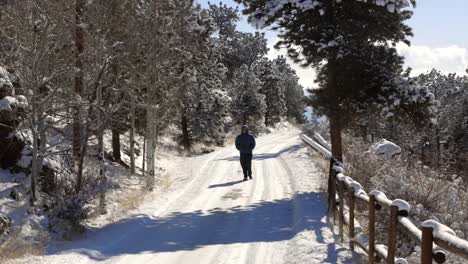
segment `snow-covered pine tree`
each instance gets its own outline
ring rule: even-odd
[[[191,132],[190,136],[193,141],[211,145],[211,144],[222,145],[225,139],[225,128],[230,119],[228,110],[230,99],[227,94],[227,92],[220,88],[220,84],[214,87],[210,87],[203,83],[201,83],[191,96],[191,110],[188,115],[190,120],[188,124]]]
[[[239,12],[238,8],[231,7],[224,4],[223,5],[220,1],[219,5],[209,3],[208,12],[214,23],[216,27],[218,37],[223,41],[226,41],[234,37],[236,32],[237,24],[240,19]]]
[[[286,77],[287,73],[283,72],[284,69],[280,69],[276,63],[276,61],[271,61],[265,58],[256,63],[254,66],[255,71],[262,84],[260,91],[265,97],[265,103],[266,107],[265,111],[264,122],[265,126],[268,127],[273,125],[279,122],[286,112],[285,89],[286,81],[282,78]]]
[[[262,83],[255,73],[247,65],[243,65],[234,73],[233,80],[235,80],[231,85],[230,92],[232,99],[231,111],[232,111],[235,122],[239,124],[254,124],[258,121],[263,119],[266,111],[265,96],[259,92],[262,87]]]
[[[223,144],[225,137],[225,128],[229,121],[229,107],[230,99],[223,85],[223,81],[227,70],[221,62],[222,58],[219,48],[215,46],[214,40],[211,37],[207,39],[207,43],[197,48],[198,58],[194,65],[196,72],[195,81],[191,87],[190,95],[188,98],[189,112],[188,116],[189,120],[188,125],[191,132],[192,141],[208,144]],[[206,17],[206,13],[202,12],[201,15]],[[209,22],[205,20],[205,24]]]
[[[137,60],[138,70],[137,74],[140,81],[139,85],[144,93],[143,97],[145,101],[146,122],[145,126],[147,175],[147,188],[151,190],[154,185],[157,140],[161,127],[167,123],[170,113],[174,111],[174,102],[170,96],[170,90],[172,89],[174,80],[180,75],[179,58],[179,51],[180,39],[173,24],[180,13],[175,1],[171,0],[164,0],[160,1],[142,1],[138,6],[135,30],[139,33],[134,36],[135,44],[139,46]]]
[[[304,107],[305,99],[304,89],[299,83],[299,79],[295,71],[291,67],[284,56],[280,56],[274,60],[275,66],[280,74],[280,84],[283,88],[284,98],[286,110],[285,116],[299,123],[303,122]]]
[[[206,10],[201,10],[200,6],[194,6],[191,1],[178,2],[179,17],[174,24],[179,40],[179,52],[177,56],[180,71],[178,80],[173,83],[177,88],[177,96],[173,98],[178,112],[178,121],[181,131],[181,141],[186,150],[190,150],[193,142],[214,143],[222,143],[224,139],[224,127],[228,113],[229,99],[223,89],[222,84],[226,70],[220,61],[222,57],[212,37],[214,30],[211,18]]]
[[[434,116],[432,122],[421,129],[411,129],[412,140],[411,144],[415,146],[414,152],[423,163],[437,169],[439,173],[445,173],[446,175],[459,174],[462,170],[463,158],[464,154],[463,149],[466,145],[463,141],[467,133],[463,128],[466,121],[464,110],[467,102],[468,94],[468,80],[466,76],[459,76],[455,74],[445,74],[437,70],[433,70],[428,73],[417,76],[409,79],[413,86],[422,87],[430,92],[430,97],[435,103],[432,109]],[[412,99],[420,97],[421,91],[417,91],[416,93],[410,94]],[[395,132],[396,142],[404,142],[404,139]],[[394,120],[398,127],[402,122],[402,120]]]
[[[234,72],[243,65],[251,66],[267,54],[268,50],[267,45],[267,40],[263,34],[258,32],[252,33],[241,32],[236,29],[236,25],[240,18],[239,19],[238,9],[226,6],[221,3],[218,5],[210,4],[208,10],[217,28],[217,36],[216,40],[217,44],[221,49],[223,56],[222,62],[228,68],[226,82],[231,82]]]

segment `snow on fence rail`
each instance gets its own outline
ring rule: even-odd
[[[396,258],[398,227],[414,240],[421,244],[421,264],[432,264],[433,259],[436,263],[445,263],[446,259],[445,250],[468,260],[468,241],[461,239],[449,228],[433,220],[427,221],[421,224],[421,230],[409,216],[410,206],[406,201],[398,199],[391,200],[382,192],[376,190],[369,193],[365,192],[360,183],[345,175],[343,165],[335,159],[327,148],[305,135],[301,135],[302,140],[331,162],[328,193],[329,199],[329,213],[335,224],[338,220],[339,234],[343,243],[344,240],[344,225],[348,225],[348,233],[350,249],[354,251],[356,245],[363,249],[369,256],[369,264],[384,260],[388,263],[407,263],[406,259]],[[375,245],[376,211],[385,210],[389,213],[388,220],[388,240],[387,245]],[[367,235],[354,216],[357,201],[367,205],[368,211],[367,218],[368,222]]]
[[[332,156],[331,151],[325,147],[324,147],[317,142],[306,135],[302,134],[301,137],[302,140],[317,151],[323,156],[328,159],[330,159]]]
[[[314,139],[320,144],[328,150],[331,151],[331,146],[320,134],[316,133],[314,133]]]

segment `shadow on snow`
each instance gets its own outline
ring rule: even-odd
[[[242,180],[236,180],[238,181],[233,181],[220,184],[215,184],[211,185],[210,184],[208,188],[212,188],[227,187],[239,184],[246,181]]]
[[[255,160],[262,160],[273,159],[278,157],[285,153],[290,153],[295,152],[305,147],[304,146],[299,144],[298,144],[284,149],[276,153],[268,153],[254,154],[252,159]],[[218,161],[239,161],[241,157],[237,156],[234,156],[223,159],[218,159]]]
[[[115,256],[148,252],[158,253],[166,252],[189,251],[209,245],[226,245],[240,243],[271,242],[290,240],[300,232],[306,230],[312,230],[315,234],[317,242],[328,248],[327,260],[334,264],[340,249],[336,249],[332,241],[325,241],[323,234],[323,229],[329,229],[330,225],[326,222],[325,193],[301,193],[296,195],[291,199],[285,199],[270,201],[264,201],[246,206],[238,206],[227,209],[214,208],[208,211],[197,211],[186,213],[177,212],[162,218],[155,218],[145,215],[138,215],[98,229],[90,230],[85,237],[77,241],[70,242],[61,248],[49,249],[48,255],[72,252],[88,256],[90,258],[98,261],[107,259]]]

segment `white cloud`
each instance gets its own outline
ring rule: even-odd
[[[413,69],[412,74],[416,75],[427,72],[434,68],[446,73],[455,73],[463,75],[467,73],[465,71],[468,65],[468,53],[467,49],[456,45],[448,46],[449,47],[436,48],[428,46],[419,46],[417,45],[408,47],[406,44],[401,44],[397,46],[398,53],[405,57],[405,65]]]
[[[274,46],[278,39],[277,38],[275,39],[268,39],[268,45],[269,51],[267,55],[269,59],[275,59],[279,56],[281,55],[285,57],[286,57],[288,62],[291,66],[296,72],[299,78],[299,82],[303,87],[308,88],[316,87],[317,85],[315,84],[316,74],[315,70],[310,67],[306,68],[302,67],[299,65],[294,63],[291,59],[287,58],[287,54],[286,50],[282,49],[278,50],[274,48]]]
[[[468,49],[455,45],[438,48],[428,46],[414,45],[409,47],[402,43],[397,46],[398,53],[405,57],[405,66],[413,68],[412,75],[417,75],[428,72],[434,68],[445,73],[456,73],[465,76],[468,65]],[[288,61],[297,74],[300,79],[300,84],[307,88],[316,87],[315,81],[316,77],[316,72],[311,68],[305,68],[295,63],[288,58]],[[268,38],[268,46],[269,50],[267,58],[274,59],[281,55],[287,57],[285,49],[278,50],[273,47],[278,38]]]

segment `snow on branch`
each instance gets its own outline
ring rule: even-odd
[[[323,16],[326,14],[325,1],[321,0],[270,0],[265,3],[263,7],[257,9],[251,16],[252,22],[255,26],[259,28],[263,28],[267,26],[268,20],[281,13],[286,5],[292,5],[297,9],[303,11],[316,10],[318,15]],[[414,0],[371,0],[369,2],[379,6],[386,7],[387,11],[392,13],[396,12],[400,12],[406,8],[416,5]],[[336,0],[336,4],[340,4],[344,1],[340,0]],[[368,2],[367,0],[354,0],[360,2]]]

